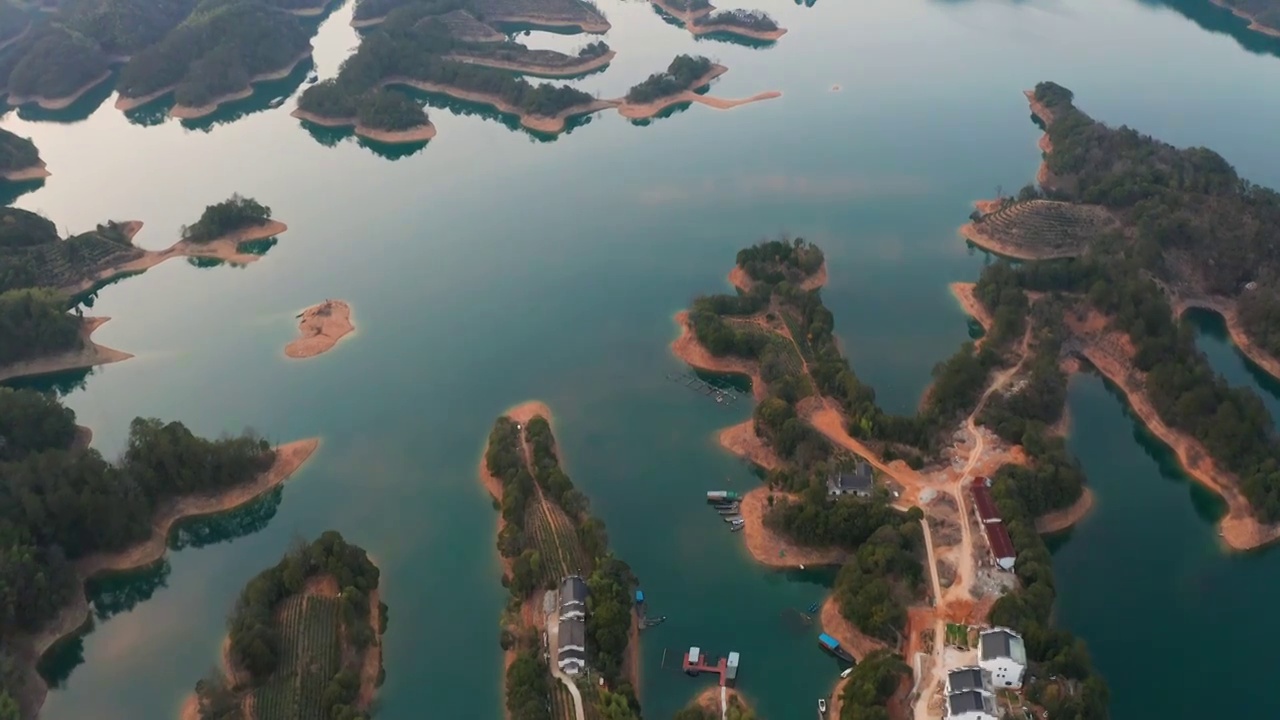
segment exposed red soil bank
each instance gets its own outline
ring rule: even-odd
[[[350,306],[343,300],[327,300],[322,303],[309,307],[301,313],[299,325],[300,337],[289,343],[285,349],[286,356],[297,359],[313,357],[330,350],[342,339],[356,329],[350,320]]]
[[[134,357],[132,354],[97,344],[90,339],[93,332],[111,318],[108,317],[87,317],[82,319],[82,325],[80,331],[82,348],[41,358],[0,366],[0,382],[17,378],[49,374],[78,369],[82,369],[121,361]]]
[[[729,109],[754,102],[781,97],[781,93],[777,91],[763,92],[748,98],[737,100],[716,98],[699,94],[695,91],[708,85],[716,78],[728,71],[727,67],[715,63],[709,71],[696,81],[685,91],[646,103],[631,103],[623,99],[617,101],[618,112],[626,118],[634,120],[649,119],[659,114],[669,107],[683,103],[699,103],[718,109]]]
[[[51,174],[44,161],[41,160],[28,167],[7,171],[0,175],[5,180],[11,182],[22,182],[41,179],[49,177]]]

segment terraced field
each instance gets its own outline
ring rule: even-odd
[[[309,595],[291,597],[283,603],[280,612],[280,620],[283,637],[282,658],[280,666],[269,682],[254,692],[255,720],[299,720],[322,717],[321,706],[322,694],[327,683],[338,672],[340,660],[338,599]]]
[[[578,540],[576,531],[570,519],[557,505],[548,500],[545,513],[541,503],[531,502],[526,514],[525,527],[533,546],[537,549],[543,560],[540,583],[557,582],[567,575],[581,572],[585,576],[591,572],[592,562]]]
[[[1083,253],[1091,239],[1117,227],[1117,223],[1107,210],[1099,206],[1044,200],[1031,200],[1010,204],[974,223],[971,227],[980,237],[974,240],[987,239],[999,247],[992,248],[996,253],[1009,252],[1041,259],[1071,257]]]

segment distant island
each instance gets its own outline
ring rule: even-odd
[[[41,179],[49,176],[50,174],[35,145],[30,139],[20,137],[9,131],[0,129],[0,179],[11,182],[21,182]]]
[[[283,78],[298,64],[310,56],[310,30],[291,13],[281,12],[271,4],[253,1],[213,0],[201,10],[168,32],[157,42],[131,57],[120,73],[116,108],[126,111],[171,93],[176,103],[169,113],[174,117],[192,119],[212,114],[222,103],[251,96],[253,83]]]
[[[652,74],[644,81],[632,87],[618,105],[618,112],[629,119],[638,120],[652,118],[671,106],[695,102],[719,109],[728,109],[752,102],[780,97],[782,93],[775,91],[761,93],[743,100],[725,100],[700,94],[696,91],[707,86],[715,79],[727,71],[726,67],[713,63],[704,56],[679,55],[674,59],[665,72]]]
[[[383,88],[377,88],[356,99],[354,107],[354,115],[347,117],[331,117],[304,110],[300,107],[291,112],[292,117],[326,127],[352,127],[356,135],[374,141],[391,144],[426,142],[436,136],[436,129],[421,106],[403,93]]]
[[[820,286],[826,279],[824,253],[799,238],[764,242],[740,251],[731,280],[737,294],[700,296],[680,319],[682,329],[672,351],[697,368],[749,375],[758,402],[751,421],[721,432],[721,443],[763,469],[766,483],[741,499],[746,549],[758,562],[779,567],[840,564],[831,598],[822,606],[821,625],[860,661],[855,672],[838,683],[829,701],[837,716],[850,720],[870,706],[899,708],[889,714],[904,715],[911,684],[903,658],[925,653],[919,697],[927,699],[944,676],[940,641],[947,623],[1004,626],[1045,641],[1026,645],[1031,660],[1055,668],[1031,682],[1030,691],[1052,717],[1105,718],[1108,692],[1078,640],[1050,624],[1053,593],[1041,527],[1062,528],[1084,516],[1090,496],[1058,430],[1066,395],[1066,375],[1059,362],[1067,331],[1063,318],[1067,300],[1051,295],[1027,297],[1007,264],[992,265],[965,295],[990,325],[982,344],[966,343],[936,367],[930,393],[916,415],[891,415],[877,405],[874,390],[857,378],[834,337],[834,317],[822,302]],[[989,485],[1011,547],[1002,549],[969,530],[967,500],[978,482]],[[974,553],[1000,560],[980,564]]]
[[[362,28],[381,24],[397,9],[421,4],[433,16],[461,10],[476,18],[482,18],[487,23],[502,23],[552,31],[565,30],[589,33],[605,33],[612,27],[595,5],[587,0],[429,0],[425,3],[418,3],[413,0],[358,0],[351,25]]]
[[[1227,9],[1237,16],[1249,21],[1248,29],[1275,37],[1280,37],[1280,3],[1275,0],[1211,0],[1215,5]]]
[[[309,544],[293,547],[277,565],[258,574],[245,586],[228,619],[229,633],[224,648],[222,669],[199,681],[183,708],[182,720],[195,720],[252,717],[344,718],[351,720],[369,720],[375,692],[386,676],[382,663],[381,636],[386,632],[388,608],[379,597],[380,572],[366,552],[331,529]]]
[[[0,564],[0,583],[15,590],[0,621],[6,666],[15,670],[0,675],[0,707],[16,707],[20,718],[34,718],[48,692],[34,665],[55,644],[90,627],[91,617],[83,588],[85,581],[104,573],[127,571],[153,564],[165,554],[171,527],[185,518],[222,512],[242,506],[278,486],[308,459],[320,443],[316,438],[275,447],[250,433],[213,441],[194,436],[182,423],[138,418],[131,423],[127,446],[119,461],[109,464],[98,451],[78,442],[74,414],[54,398],[31,391],[0,388],[0,431],[7,441],[0,450],[0,513],[6,533],[5,562]],[[195,466],[189,462],[192,457],[205,458]]]
[[[695,36],[700,36],[719,33],[760,41],[772,42],[783,36],[788,30],[779,26],[773,18],[763,11],[742,9],[718,11],[708,0],[650,0],[656,8],[678,21]]]
[[[299,314],[299,337],[288,344],[285,349],[285,355],[290,358],[300,359],[312,357],[328,352],[342,339],[354,331],[354,327],[350,320],[350,306],[343,300],[325,300],[324,302],[310,307]]]
[[[505,678],[504,689],[506,711],[510,720],[542,720],[549,717],[606,717],[618,720],[638,720],[640,714],[637,696],[639,625],[631,604],[637,583],[629,567],[610,553],[604,523],[587,513],[588,502],[560,466],[549,407],[533,400],[510,409],[494,423],[479,470],[480,479],[500,513],[497,544],[502,561],[503,583],[512,593],[502,619]],[[543,659],[542,633],[549,644],[550,664]],[[567,695],[553,688],[560,685],[568,689]]]
[[[1272,252],[1274,228],[1280,227],[1280,194],[1241,179],[1223,158],[1204,148],[1179,149],[1128,128],[1109,128],[1075,107],[1071,91],[1048,81],[1027,92],[1032,111],[1047,133],[1041,143],[1045,160],[1034,186],[1025,187],[1017,199],[992,203],[999,210],[978,216],[972,226],[996,228],[982,233],[1016,245],[1022,258],[1043,261],[1001,273],[1021,292],[1058,292],[1069,305],[1066,327],[1072,352],[1118,385],[1143,423],[1173,449],[1191,477],[1225,498],[1229,509],[1220,533],[1228,546],[1247,550],[1280,539],[1280,507],[1269,462],[1280,450],[1263,404],[1249,389],[1231,388],[1214,372],[1189,335],[1179,331],[1178,316],[1188,308],[1200,307],[1222,314],[1239,349],[1267,371],[1280,377],[1280,267]]]

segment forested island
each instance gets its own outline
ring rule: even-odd
[[[713,63],[706,57],[683,54],[675,57],[664,72],[651,74],[647,79],[629,89],[628,93],[618,102],[618,110],[621,115],[635,121],[643,121],[659,115],[668,108],[695,102],[723,110],[758,101],[780,97],[781,93],[775,91],[763,92],[744,99],[723,99],[702,94],[703,90],[714,80],[727,71],[726,67]]]
[[[520,117],[521,124],[532,130],[553,134],[564,131],[567,118],[599,111],[613,105],[566,85],[557,86],[545,83],[535,86],[508,71],[446,58],[465,49],[476,53],[483,44],[461,42],[452,36],[448,26],[433,17],[441,9],[429,2],[400,6],[364,37],[356,53],[345,61],[337,75],[308,88],[299,99],[298,108],[307,119],[346,123],[377,97],[376,89],[388,85],[401,85],[495,107],[498,111]]]
[[[1214,4],[1229,10],[1234,14],[1249,21],[1248,29],[1272,36],[1280,36],[1280,4],[1273,0],[1211,0]]]
[[[119,74],[117,108],[130,109],[169,93],[173,94],[176,105],[170,112],[174,117],[197,118],[211,113],[222,103],[252,94],[252,83],[283,77],[310,54],[310,30],[294,15],[270,4],[251,0],[203,0],[194,13],[157,42],[133,56]]]
[[[40,157],[37,148],[30,139],[20,137],[9,131],[0,129],[0,177],[7,181],[16,182],[41,179],[50,175]]]
[[[184,711],[184,720],[234,720],[261,717],[329,718],[335,720],[368,720],[375,691],[386,677],[382,664],[381,638],[387,627],[387,605],[379,600],[379,570],[364,550],[348,542],[336,531],[327,531],[311,543],[294,545],[278,564],[258,574],[245,586],[230,614],[222,670],[200,680]]]
[[[760,41],[774,42],[788,31],[777,24],[773,18],[763,11],[743,9],[719,10],[707,0],[650,0],[657,9],[676,20],[696,36],[722,34]]]
[[[561,468],[548,407],[531,401],[510,409],[494,423],[481,464],[479,475],[500,514],[497,545],[503,563],[503,583],[512,593],[502,620],[502,645],[505,651],[505,704],[511,720],[542,720],[573,715],[573,696],[580,696],[594,715],[624,720],[641,717],[635,687],[638,677],[638,627],[630,607],[636,580],[627,564],[611,555],[604,523],[588,513],[588,501]],[[584,631],[586,666],[592,670],[592,682],[580,682],[573,693],[560,692],[574,680],[542,660],[541,631],[547,631],[554,663],[559,632],[576,632],[565,627],[573,621],[556,621],[557,614],[543,615],[544,591],[553,591],[572,575],[584,579],[588,600]]]
[[[609,23],[590,0],[358,0],[351,25],[358,27],[368,27],[382,23],[397,9],[419,4],[429,15],[442,15],[461,10],[488,23],[503,23],[532,27],[543,30],[569,30],[588,33],[604,33],[610,29]]]
[[[823,305],[816,277],[824,264],[821,250],[799,239],[764,242],[740,252],[734,278],[737,294],[698,297],[681,321],[686,330],[675,346],[680,357],[708,370],[750,374],[759,401],[749,426],[734,434],[733,449],[766,469],[766,484],[743,499],[748,547],[759,561],[775,564],[806,562],[805,549],[842,563],[832,594],[841,641],[865,655],[858,667],[882,675],[883,682],[846,679],[836,691],[841,718],[877,717],[870,708],[905,702],[909,671],[895,655],[875,655],[875,647],[913,655],[929,644],[936,648],[920,682],[925,691],[942,677],[936,641],[945,622],[1002,624],[1023,633],[1035,677],[1027,696],[1052,717],[1105,718],[1108,693],[1080,641],[1049,624],[1053,593],[1047,551],[1035,528],[1036,517],[1075,506],[1083,494],[1083,477],[1054,429],[1064,409],[1066,377],[1058,362],[1064,338],[1063,300],[1056,295],[1028,296],[1002,263],[986,270],[974,291],[992,325],[981,344],[967,343],[935,369],[934,381],[920,412],[911,416],[890,415],[876,404],[874,391],[858,379],[834,340],[832,313]],[[990,472],[1018,554],[1016,576],[996,574],[978,563],[969,513],[962,511],[971,478]],[[852,472],[862,461],[870,464],[880,479],[868,497],[829,497],[828,480]],[[895,662],[866,662],[881,656]],[[924,533],[933,537],[928,551]]]
[[[1070,208],[1088,207],[1107,212],[1115,221],[1080,235],[1070,261],[1043,262],[1010,272],[1011,281],[1025,291],[1068,293],[1075,308],[1071,323],[1073,349],[1124,391],[1142,421],[1175,450],[1190,474],[1225,498],[1230,510],[1223,524],[1223,538],[1232,547],[1246,549],[1280,538],[1280,472],[1273,461],[1280,447],[1270,418],[1257,395],[1248,389],[1232,388],[1213,370],[1177,317],[1188,307],[1203,307],[1222,313],[1239,348],[1273,375],[1280,369],[1280,262],[1271,235],[1280,224],[1280,194],[1242,179],[1222,157],[1205,148],[1179,149],[1128,128],[1110,128],[1077,109],[1071,91],[1046,81],[1027,93],[1034,113],[1046,131],[1039,186],[1023,189],[1019,199],[1001,203],[1006,209],[1034,202]],[[1038,220],[1045,214],[1038,210],[1017,215],[1010,226],[1021,235],[1026,257],[1038,260],[1037,251],[1053,243],[1058,226]]]
[[[128,441],[120,459],[111,464],[98,451],[76,443],[75,414],[53,398],[33,391],[0,388],[0,431],[7,440],[0,450],[0,535],[4,536],[5,561],[0,564],[0,585],[9,589],[0,618],[3,655],[0,660],[0,707],[18,707],[15,717],[34,718],[47,692],[34,663],[56,642],[89,626],[90,618],[82,583],[98,574],[142,568],[164,556],[169,529],[181,518],[235,509],[278,485],[299,468],[319,444],[317,440],[302,441],[275,448],[251,432],[214,441],[197,437],[180,423],[138,418],[131,423]]]

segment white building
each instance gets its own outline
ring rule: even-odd
[[[998,688],[1020,688],[1023,684],[1027,663],[1025,644],[1021,636],[1013,631],[1001,626],[980,632],[980,667],[991,675],[993,685]]]
[[[992,680],[990,674],[975,665],[950,670],[946,676],[947,720],[996,720]]]
[[[557,659],[558,666],[563,673],[570,676],[575,676],[581,673],[586,664],[585,637],[585,622],[581,617],[560,621],[559,628]]]

